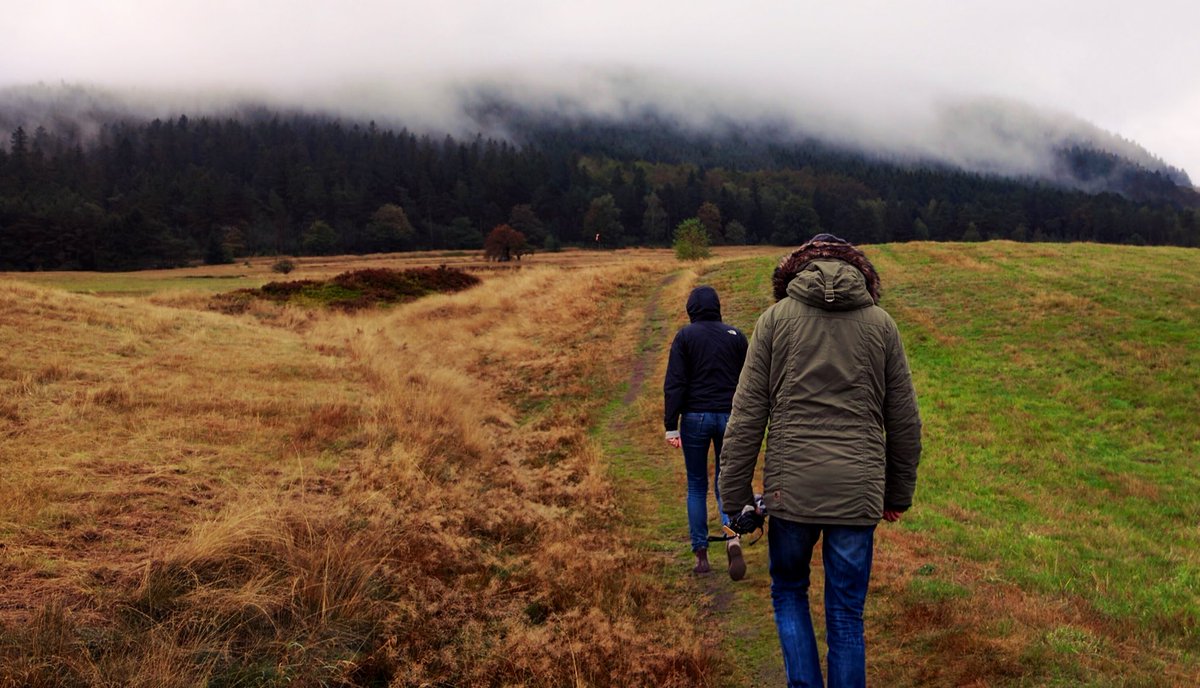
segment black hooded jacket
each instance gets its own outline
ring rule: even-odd
[[[729,413],[748,347],[747,339],[740,330],[721,321],[720,303],[716,290],[708,286],[701,286],[694,289],[689,296],[686,309],[692,323],[680,329],[672,343],[664,385],[664,421],[667,432],[677,430],[679,415],[688,412],[706,412]]]

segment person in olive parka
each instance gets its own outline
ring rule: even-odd
[[[672,343],[664,384],[664,420],[667,443],[683,450],[687,478],[687,508],[691,545],[696,558],[695,572],[701,575],[710,571],[707,555],[708,541],[707,505],[709,445],[714,449],[714,485],[718,511],[726,524],[716,483],[720,475],[722,440],[748,344],[740,330],[721,321],[720,302],[716,290],[709,286],[699,286],[690,293],[686,306],[691,323],[678,331]],[[730,577],[740,581],[746,570],[739,539],[726,542]]]
[[[773,605],[789,686],[824,686],[807,597],[812,552],[818,539],[823,537],[828,686],[865,686],[863,613],[872,560],[874,530],[879,520],[895,521],[911,506],[921,450],[921,421],[907,360],[895,322],[878,304],[881,280],[862,250],[837,237],[821,233],[782,259],[772,278],[776,301],[757,321],[725,434],[719,485],[726,514],[735,517],[754,501],[752,478],[765,431],[767,436],[763,465],[763,495],[769,519],[767,536]]]

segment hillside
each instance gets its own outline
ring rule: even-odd
[[[703,117],[688,119],[651,104],[628,104],[619,113],[590,114],[586,103],[556,99],[556,109],[534,107],[485,91],[468,98],[466,108],[472,123],[484,132],[524,143],[550,144],[568,139],[582,151],[624,159],[687,163],[703,167],[729,167],[746,170],[794,167],[798,161],[818,169],[847,167],[850,163],[887,169],[934,170],[944,174],[968,173],[1049,185],[1091,193],[1115,193],[1140,201],[1168,200],[1196,204],[1197,194],[1186,172],[1170,166],[1137,144],[1077,119],[1002,100],[990,99],[943,107],[931,132],[913,131],[908,147],[880,141],[876,145],[809,131],[803,122],[766,114],[755,118]]]
[[[718,287],[727,320],[749,331],[769,299],[769,278],[779,250],[724,249],[692,270],[662,252],[604,252],[606,263],[578,267],[585,253],[543,257],[518,270],[483,270],[484,284],[460,293],[352,315],[286,305],[233,317],[208,311],[209,292],[180,290],[173,272],[158,273],[171,291],[155,295],[150,273],[126,296],[73,295],[50,287],[52,272],[0,278],[0,345],[14,354],[0,363],[0,521],[5,547],[0,550],[0,684],[38,685],[166,682],[171,686],[321,679],[332,685],[462,684],[739,686],[777,682],[780,660],[771,622],[764,545],[748,546],[748,580],[692,579],[683,516],[683,462],[661,442],[661,374],[687,291],[700,282]],[[867,620],[871,684],[904,686],[1195,685],[1200,679],[1200,477],[1194,459],[1200,448],[1200,316],[1196,302],[1200,257],[1195,249],[1053,244],[915,242],[865,247],[883,278],[884,305],[900,324],[922,406],[926,446],[914,508],[898,525],[880,526]],[[86,289],[113,294],[139,275],[89,275]]]
[[[37,108],[0,93],[0,127],[13,129],[0,156],[0,270],[125,270],[225,263],[244,256],[358,254],[417,249],[479,250],[490,230],[505,223],[519,230],[532,248],[666,246],[678,222],[704,214],[713,244],[791,245],[821,229],[864,243],[1002,239],[1200,246],[1200,196],[1183,175],[1127,141],[1055,128],[1034,117],[1001,116],[992,110],[956,115],[945,132],[946,139],[993,141],[964,156],[982,158],[1008,140],[1038,167],[1016,172],[998,161],[955,162],[927,156],[865,150],[807,136],[801,130],[768,122],[724,121],[692,126],[652,110],[620,119],[586,116],[568,118],[489,101],[474,104],[479,129],[456,136],[432,135],[364,121],[255,106],[221,112],[152,114],[154,108],[89,101],[85,94]]]

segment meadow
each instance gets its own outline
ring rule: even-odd
[[[898,526],[882,525],[867,626],[876,682],[887,685],[1006,685],[1183,686],[1200,684],[1200,409],[1200,304],[1196,303],[1198,253],[1187,249],[991,242],[979,244],[903,244],[867,248],[885,283],[882,304],[900,324],[922,407],[926,446],[914,508]],[[768,302],[771,259],[715,265],[704,279],[731,296],[726,316],[747,329]]]
[[[667,251],[578,251],[532,256],[516,267],[485,264],[468,254],[406,254],[302,260],[296,273],[281,279],[262,258],[229,266],[123,274],[29,273],[0,278],[0,685],[746,686],[780,684],[781,668],[771,615],[764,543],[749,547],[747,581],[689,575],[682,461],[661,440],[661,382],[666,352],[692,285],[716,285],[728,320],[748,331],[770,300],[769,279],[779,248],[722,250],[706,263],[680,265]],[[925,451],[914,509],[897,525],[880,526],[867,622],[872,685],[1005,685],[1184,686],[1200,684],[1200,377],[1199,252],[1183,249],[991,242],[868,246],[908,350],[925,422]],[[328,278],[346,269],[445,265],[472,270],[484,283],[466,291],[353,314],[271,303],[236,316],[212,311],[213,294],[282,279]]]

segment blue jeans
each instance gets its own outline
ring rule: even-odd
[[[771,592],[789,687],[818,687],[824,685],[809,606],[810,562],[814,546],[824,532],[822,556],[825,578],[826,635],[829,688],[860,687],[866,685],[863,613],[872,563],[874,526],[845,526],[801,524],[771,516],[768,530]]]
[[[708,528],[707,507],[708,475],[707,460],[710,442],[714,449],[714,494],[723,525],[730,521],[723,511],[717,482],[720,470],[720,456],[724,432],[729,418],[728,413],[685,413],[681,415],[680,435],[687,476],[687,508],[690,538],[693,551],[708,548]]]

